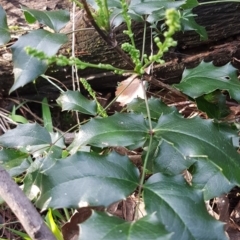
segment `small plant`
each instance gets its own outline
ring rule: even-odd
[[[195,69],[185,69],[180,83],[167,88],[189,97],[202,110],[208,115],[208,120],[199,117],[185,118],[175,108],[167,106],[158,98],[146,98],[146,90],[143,83],[149,76],[146,69],[154,63],[164,64],[163,55],[178,44],[173,38],[174,34],[182,28],[195,29],[202,39],[206,38],[206,31],[194,21],[191,9],[201,4],[196,1],[149,1],[145,2],[134,0],[129,4],[126,0],[117,1],[95,0],[96,10],[90,9],[86,1],[78,2],[85,10],[92,24],[108,44],[114,43],[110,28],[122,22],[126,24],[125,34],[129,37],[129,41],[115,47],[120,55],[133,66],[131,70],[117,68],[109,64],[94,64],[85,62],[78,58],[55,55],[61,46],[67,41],[67,36],[58,32],[69,20],[69,14],[65,11],[49,12],[23,8],[26,19],[31,22],[38,20],[52,29],[53,33],[43,29],[35,30],[21,37],[12,47],[14,69],[23,69],[15,73],[15,81],[10,92],[32,81],[44,73],[50,64],[54,63],[60,66],[75,66],[79,69],[92,68],[100,68],[120,74],[127,73],[137,77],[142,88],[144,99],[137,98],[126,105],[127,112],[108,115],[106,110],[100,105],[92,88],[84,79],[79,79],[94,100],[89,100],[78,91],[62,91],[57,101],[63,111],[77,111],[91,116],[88,122],[80,124],[75,138],[69,146],[65,146],[62,134],[53,131],[50,112],[45,99],[43,103],[45,126],[43,127],[36,123],[24,123],[0,136],[0,154],[1,166],[11,173],[13,167],[17,176],[24,173],[23,185],[26,196],[30,197],[33,186],[38,189],[34,205],[42,210],[48,210],[47,222],[53,228],[58,239],[63,238],[52,217],[51,209],[103,206],[105,210],[111,205],[135,193],[138,199],[133,222],[128,222],[102,211],[90,211],[90,217],[79,225],[80,231],[79,239],[227,239],[224,229],[224,224],[210,216],[204,202],[230,191],[233,186],[240,185],[240,157],[236,147],[233,143],[233,139],[238,139],[237,130],[234,126],[222,123],[222,109],[227,105],[219,103],[223,96],[219,90],[227,90],[231,98],[240,103],[240,85],[235,68],[230,64],[217,68],[211,63],[202,62]],[[136,48],[131,19],[142,21],[144,23],[143,37],[146,33],[147,23],[156,31],[153,36],[157,51],[148,56],[144,51],[145,47],[144,36],[142,51]],[[141,172],[130,160],[128,156],[117,153],[113,147],[123,147],[129,149],[143,148]],[[0,24],[3,30],[0,40],[4,43],[9,41],[9,33],[4,12],[1,8],[0,13],[4,13],[4,19]],[[210,109],[213,104],[220,109],[213,114]],[[140,208],[143,201],[146,213],[141,214]],[[184,172],[190,174],[191,178],[186,181]],[[160,28],[158,22],[165,19]]]

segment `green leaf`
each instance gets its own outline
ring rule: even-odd
[[[212,163],[207,160],[198,159],[195,163],[189,170],[192,176],[192,180],[191,182],[193,187],[199,189],[204,190],[203,192],[204,196],[204,200],[206,201],[227,193],[236,185],[231,183],[230,183],[228,179],[224,176],[222,171],[218,171],[220,170]]]
[[[185,1],[175,1],[177,2],[166,0],[162,0],[158,1],[150,1],[138,3],[134,5],[130,5],[130,9],[136,13],[140,15],[146,15],[150,14],[155,11],[159,10],[163,8],[165,9],[174,8],[178,8],[187,2]]]
[[[63,240],[63,237],[61,232],[58,226],[55,222],[52,214],[52,210],[50,209],[48,209],[47,216],[46,214],[45,220],[52,233],[53,233],[57,240]]]
[[[118,113],[106,118],[102,118],[92,119],[86,124],[81,127],[76,137],[73,142],[70,146],[71,151],[74,152],[78,150],[78,148],[87,144],[98,147],[123,146],[129,146],[133,145],[142,146],[146,139],[148,135],[149,130],[146,122],[142,115],[134,114]]]
[[[158,123],[153,131],[155,132],[154,137],[159,139],[163,139],[174,147],[186,160],[190,159],[201,158],[207,162],[215,165],[230,182],[239,185],[240,181],[239,169],[240,167],[240,156],[232,144],[232,138],[231,140],[232,133],[229,135],[219,129],[220,126],[215,125],[211,120],[204,120],[199,118],[185,119],[173,113],[161,116]]]
[[[210,93],[200,97],[196,98],[196,101],[198,109],[206,113],[210,119],[211,118],[220,119],[227,116],[230,112],[230,111],[226,104],[226,96],[224,95],[219,91],[215,91],[215,92]]]
[[[237,73],[237,69],[235,68],[229,63],[221,67],[217,67],[212,64],[212,62],[207,63],[202,61],[196,68],[190,69],[185,69],[183,73],[182,79],[180,83],[174,85],[175,87],[189,96],[193,98],[196,98],[202,95],[207,94],[214,91],[218,89],[223,90],[227,90],[232,98],[240,102],[240,83],[238,79]]]
[[[155,214],[149,215],[151,216],[146,216],[134,222],[127,222],[122,219],[116,217],[110,216],[105,213],[97,212],[94,211],[89,219],[79,225],[80,229],[80,235],[78,239],[85,240],[93,239],[96,240],[111,240],[115,239],[120,240],[124,240],[128,239],[135,240],[148,240],[152,239],[157,240],[170,240],[173,233],[168,233],[165,229],[163,225],[159,223],[158,219],[156,218]]]
[[[8,228],[6,227],[9,231],[19,236],[24,240],[31,240],[31,238],[25,233],[21,231],[18,231],[12,228]],[[2,239],[5,240],[7,239]]]
[[[46,130],[46,129],[42,127],[38,124],[37,123],[31,124],[33,123],[27,123],[29,124],[18,125],[15,129],[9,130],[4,134],[0,137],[0,145],[4,147],[10,148],[14,148],[19,149],[27,147],[31,145],[51,144],[51,139],[50,135]]]
[[[65,10],[49,11],[41,11],[33,9],[32,9],[22,6],[22,9],[24,13],[26,19],[29,23],[33,23],[37,20],[41,23],[46,25],[50,28],[54,30],[55,32],[59,32],[69,21],[70,20],[70,16],[69,12]]]
[[[147,153],[149,150],[148,156],[148,160],[146,166],[147,170],[151,172],[155,171],[154,170],[153,167],[155,158],[157,153],[159,149],[160,142],[162,142],[158,140],[160,139],[153,138],[151,145],[149,143],[150,140],[149,139],[144,143],[142,156],[141,158],[143,163],[146,158]],[[150,147],[150,151],[149,149]]]
[[[148,14],[147,21],[147,22],[151,23],[153,28],[156,28],[156,23],[160,22],[158,21],[163,21],[165,18],[165,9],[161,8],[163,9],[156,10],[158,11],[153,11],[149,16]]]
[[[198,1],[196,0],[186,0],[186,3],[180,7],[184,8],[182,9],[191,9],[199,5]]]
[[[153,162],[153,172],[155,173],[160,172],[169,175],[177,175],[181,173],[186,169],[187,169],[194,163],[194,159],[187,159],[171,144],[165,141],[161,141],[160,145],[158,147],[152,160]]]
[[[45,97],[42,101],[42,112],[44,124],[44,126],[48,131],[49,132],[53,132],[53,126],[52,121],[51,112],[49,107],[47,98]]]
[[[182,31],[189,31],[193,30],[200,35],[200,40],[202,40],[203,41],[208,39],[208,37],[206,29],[198,24],[197,23],[195,20],[196,14],[194,14],[192,13],[192,9],[188,9],[184,11],[183,11],[182,15],[180,19],[182,28]]]
[[[169,107],[164,103],[158,99],[154,98],[150,98],[149,100],[148,98],[148,102],[151,118],[154,119],[159,119],[159,117],[163,114],[167,114],[176,111],[176,108],[174,107]],[[136,99],[135,99],[130,103],[127,105],[127,109],[128,111],[132,111],[136,113],[141,113],[146,117],[147,117],[147,113],[145,101],[146,100],[138,98]]]
[[[42,209],[50,208],[77,207],[89,205],[92,206],[100,205],[107,206],[126,197],[132,193],[138,185],[139,175],[138,170],[126,156],[122,156],[114,152],[107,155],[98,155],[94,153],[89,153],[79,152],[63,160],[54,161],[56,160],[46,159],[38,175],[39,188],[41,189],[41,194],[37,202],[37,206]]]
[[[96,115],[97,113],[97,105],[95,101],[93,101],[89,100],[85,97],[78,91],[72,91],[68,90],[60,95],[60,97],[56,100],[59,105],[61,106],[63,111],[69,110],[78,111],[82,113],[92,115]]]
[[[28,120],[24,117],[20,115],[17,115],[16,113],[16,109],[14,104],[11,114],[12,115],[7,116],[15,122],[17,123],[21,123],[25,124],[23,123],[28,123]]]
[[[156,212],[156,215],[169,232],[175,232],[172,238],[173,240],[216,239],[227,240],[224,230],[224,223],[218,221],[208,214],[203,197],[202,192],[193,188],[186,183],[182,175],[173,177],[171,176],[165,176],[159,173],[152,176],[144,185],[144,191],[143,195],[146,208],[148,214]]]
[[[24,85],[35,80],[39,76],[44,73],[47,69],[47,65],[46,63],[26,54],[25,47],[29,46],[35,48],[40,51],[42,51],[49,56],[55,55],[61,46],[61,45],[67,42],[67,35],[61,34],[51,33],[45,30],[39,29],[30,32],[29,34],[21,36],[15,44],[11,48],[13,53],[14,75],[15,81],[13,85],[10,90],[11,92]]]
[[[0,164],[8,171],[11,176],[15,176],[20,174],[24,172],[29,166],[29,164],[27,160],[29,155],[20,151],[13,149],[6,149],[4,148],[0,150]]]
[[[8,42],[10,39],[11,38],[7,23],[6,13],[0,4],[0,45],[2,45]]]

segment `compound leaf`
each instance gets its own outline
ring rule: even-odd
[[[229,182],[238,185],[240,184],[240,177],[239,173],[240,163],[240,156],[237,152],[232,143],[232,132],[228,134],[225,133],[226,129],[221,132],[221,126],[216,125],[210,120],[204,120],[199,118],[185,119],[179,115],[172,113],[161,116],[154,130],[154,138],[163,139],[170,144],[187,160],[200,158],[208,164],[215,165],[218,169]]]

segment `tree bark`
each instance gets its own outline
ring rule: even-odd
[[[178,41],[178,46],[165,56],[166,62],[164,65],[154,65],[154,74],[156,78],[170,84],[178,82],[185,67],[194,67],[202,61],[211,61],[218,66],[223,65],[231,61],[236,68],[240,69],[240,47],[240,25],[239,16],[240,4],[236,3],[216,3],[218,4],[204,5],[195,8],[194,13],[198,15],[195,19],[198,23],[206,28],[209,37],[207,41],[200,41],[199,35],[192,31],[175,34]],[[100,37],[95,30],[83,30],[76,33],[76,50],[75,54],[82,60],[94,63],[109,63],[117,67],[128,68],[126,61],[116,54],[113,47],[109,47]],[[107,90],[116,86],[116,83],[124,79],[124,77],[112,74],[112,73],[95,69],[87,69],[83,71],[79,71],[79,76],[87,78],[95,89],[100,90]],[[12,66],[11,61],[4,59],[4,52],[0,58],[0,87],[2,96],[7,94],[13,82]],[[57,78],[68,87],[71,88],[71,82],[70,69],[54,67],[54,74],[51,68],[47,74]],[[35,86],[42,95],[52,94],[55,90],[40,78]],[[80,11],[76,16],[76,29],[91,27],[83,14]],[[134,24],[134,31],[137,45],[141,50],[142,38],[142,24]],[[125,25],[122,25],[113,31],[115,31],[117,41],[119,45],[128,39],[122,32]],[[19,94],[36,94],[32,84],[28,85],[18,90]],[[67,49],[71,49],[71,36],[69,42],[61,49],[61,53],[67,55]],[[146,52],[150,52],[150,44],[151,36],[148,32],[146,42]],[[71,31],[71,23],[62,31],[67,32]],[[29,2],[27,6],[31,7]]]

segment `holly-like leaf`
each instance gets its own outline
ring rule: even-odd
[[[206,29],[202,26],[199,25],[195,20],[196,14],[194,14],[192,13],[192,9],[188,9],[184,11],[180,19],[183,32],[184,31],[188,31],[192,30],[197,31],[195,32],[199,34],[201,40],[203,41],[208,39],[208,37]],[[193,1],[193,5],[195,4]]]
[[[130,9],[136,13],[140,15],[147,15],[152,13],[153,12],[164,8],[165,9],[174,8],[178,8],[187,2],[185,1],[176,1],[162,0],[160,1],[150,1],[138,3],[134,5],[130,5]]]
[[[0,150],[0,164],[9,172],[11,176],[15,176],[23,173],[29,166],[27,159],[29,155],[20,151],[14,149],[4,148]]]
[[[33,31],[26,35],[21,36],[15,44],[11,48],[13,53],[14,75],[15,81],[13,85],[10,90],[11,92],[24,85],[35,80],[39,76],[44,73],[47,69],[47,65],[45,62],[38,60],[38,59],[26,54],[25,47],[29,46],[35,48],[40,51],[42,51],[49,56],[55,55],[61,46],[61,45],[67,42],[67,36],[63,34],[51,33],[45,30],[39,29]]]
[[[80,227],[80,235],[78,239],[85,240],[93,239],[98,240],[104,239],[105,240],[119,239],[126,240],[124,239],[139,240],[153,239],[156,240],[170,240],[173,234],[167,232],[162,224],[160,224],[155,214],[153,214],[144,217],[134,222],[127,222],[122,219],[116,217],[110,216],[105,213],[97,212],[94,211],[89,219],[83,223],[79,225]],[[94,229],[94,231],[91,230]]]
[[[202,239],[216,239],[227,240],[224,230],[224,224],[216,220],[208,214],[203,197],[202,191],[192,188],[184,179],[182,175],[173,177],[171,176],[165,176],[159,173],[152,176],[144,185],[144,195],[143,195],[146,208],[148,214],[154,213],[164,225],[169,232],[175,232],[171,240]]]
[[[98,147],[123,146],[132,146],[130,145],[142,146],[146,139],[148,135],[148,127],[146,122],[142,115],[134,114],[118,113],[106,118],[92,119],[87,123],[81,127],[76,137],[73,142],[70,146],[71,152],[75,152],[82,146],[87,144]]]
[[[41,23],[46,25],[50,28],[54,30],[55,32],[59,32],[69,21],[70,20],[70,16],[69,12],[65,10],[49,11],[41,11],[33,9],[32,9],[22,6],[22,9],[24,13],[25,17],[25,18],[29,23],[33,23],[37,20]]]
[[[171,112],[170,114],[161,116],[154,130],[154,137],[164,140],[172,145],[186,160],[191,159],[200,158],[207,163],[215,165],[222,173],[229,182],[239,185],[240,181],[239,169],[240,167],[240,156],[237,152],[232,143],[232,133],[228,134],[225,134],[226,129],[221,131],[220,125],[218,126],[214,124],[211,120],[204,120],[199,118],[185,119]]]
[[[206,201],[227,193],[236,185],[232,183],[224,176],[223,171],[219,171],[219,168],[212,163],[207,160],[199,159],[194,164],[194,165],[190,167],[189,171],[190,171],[192,175],[192,179],[191,182],[193,187],[199,189],[204,190],[203,192],[204,196],[204,200]]]
[[[6,13],[0,4],[0,45],[7,43],[10,39],[11,38],[7,23]]]
[[[201,96],[198,98],[196,98],[196,101],[198,109],[206,113],[210,119],[211,118],[220,119],[227,116],[230,112],[230,111],[226,104],[226,96],[224,95],[219,91],[215,91],[206,95]]]
[[[156,172],[160,172],[169,175],[176,175],[181,173],[186,169],[187,169],[194,163],[194,159],[187,159],[172,145],[167,142],[163,141],[161,141],[155,153],[155,155],[152,160],[153,162],[153,172],[158,173]]]
[[[97,105],[95,101],[93,101],[89,100],[85,97],[78,91],[72,91],[68,90],[60,95],[60,97],[56,100],[59,105],[61,106],[63,111],[68,110],[78,111],[82,113],[92,115],[96,115],[97,113]]]
[[[4,134],[0,137],[0,146],[6,147],[9,148],[13,148],[18,149],[25,148],[32,145],[43,145],[41,144],[47,145],[51,144],[51,139],[50,135],[45,128],[41,127],[40,125],[36,123],[32,124],[33,123],[27,123],[29,124],[18,125],[15,129],[9,130]]]
[[[150,98],[149,100],[148,98],[148,104],[150,112],[151,118],[155,119],[159,119],[159,117],[163,114],[167,114],[176,111],[176,108],[174,107],[169,107],[161,101],[158,99],[154,98]],[[140,113],[144,114],[145,117],[147,117],[147,113],[145,100],[143,99],[134,99],[132,102],[127,105],[127,107],[128,111],[132,111],[136,113]]]
[[[186,0],[186,3],[180,7],[184,8],[182,9],[188,9],[193,8],[199,5],[199,4],[197,0]]]
[[[126,156],[122,156],[114,152],[108,155],[98,155],[94,153],[89,153],[79,152],[63,160],[54,161],[49,158],[42,165],[41,171],[39,172],[37,181],[41,190],[41,194],[36,205],[42,209],[50,208],[77,207],[89,205],[90,206],[94,206],[98,205],[107,206],[114,202],[124,199],[134,191],[138,184],[139,174],[138,170]]]
[[[237,69],[235,68],[229,63],[221,67],[217,67],[212,64],[212,62],[207,63],[202,61],[196,68],[190,69],[185,69],[183,73],[182,79],[180,83],[174,85],[176,88],[183,92],[187,95],[193,98],[196,98],[202,95],[207,94],[214,91],[218,89],[221,90],[227,90],[232,98],[240,102],[240,82],[237,75]]]

